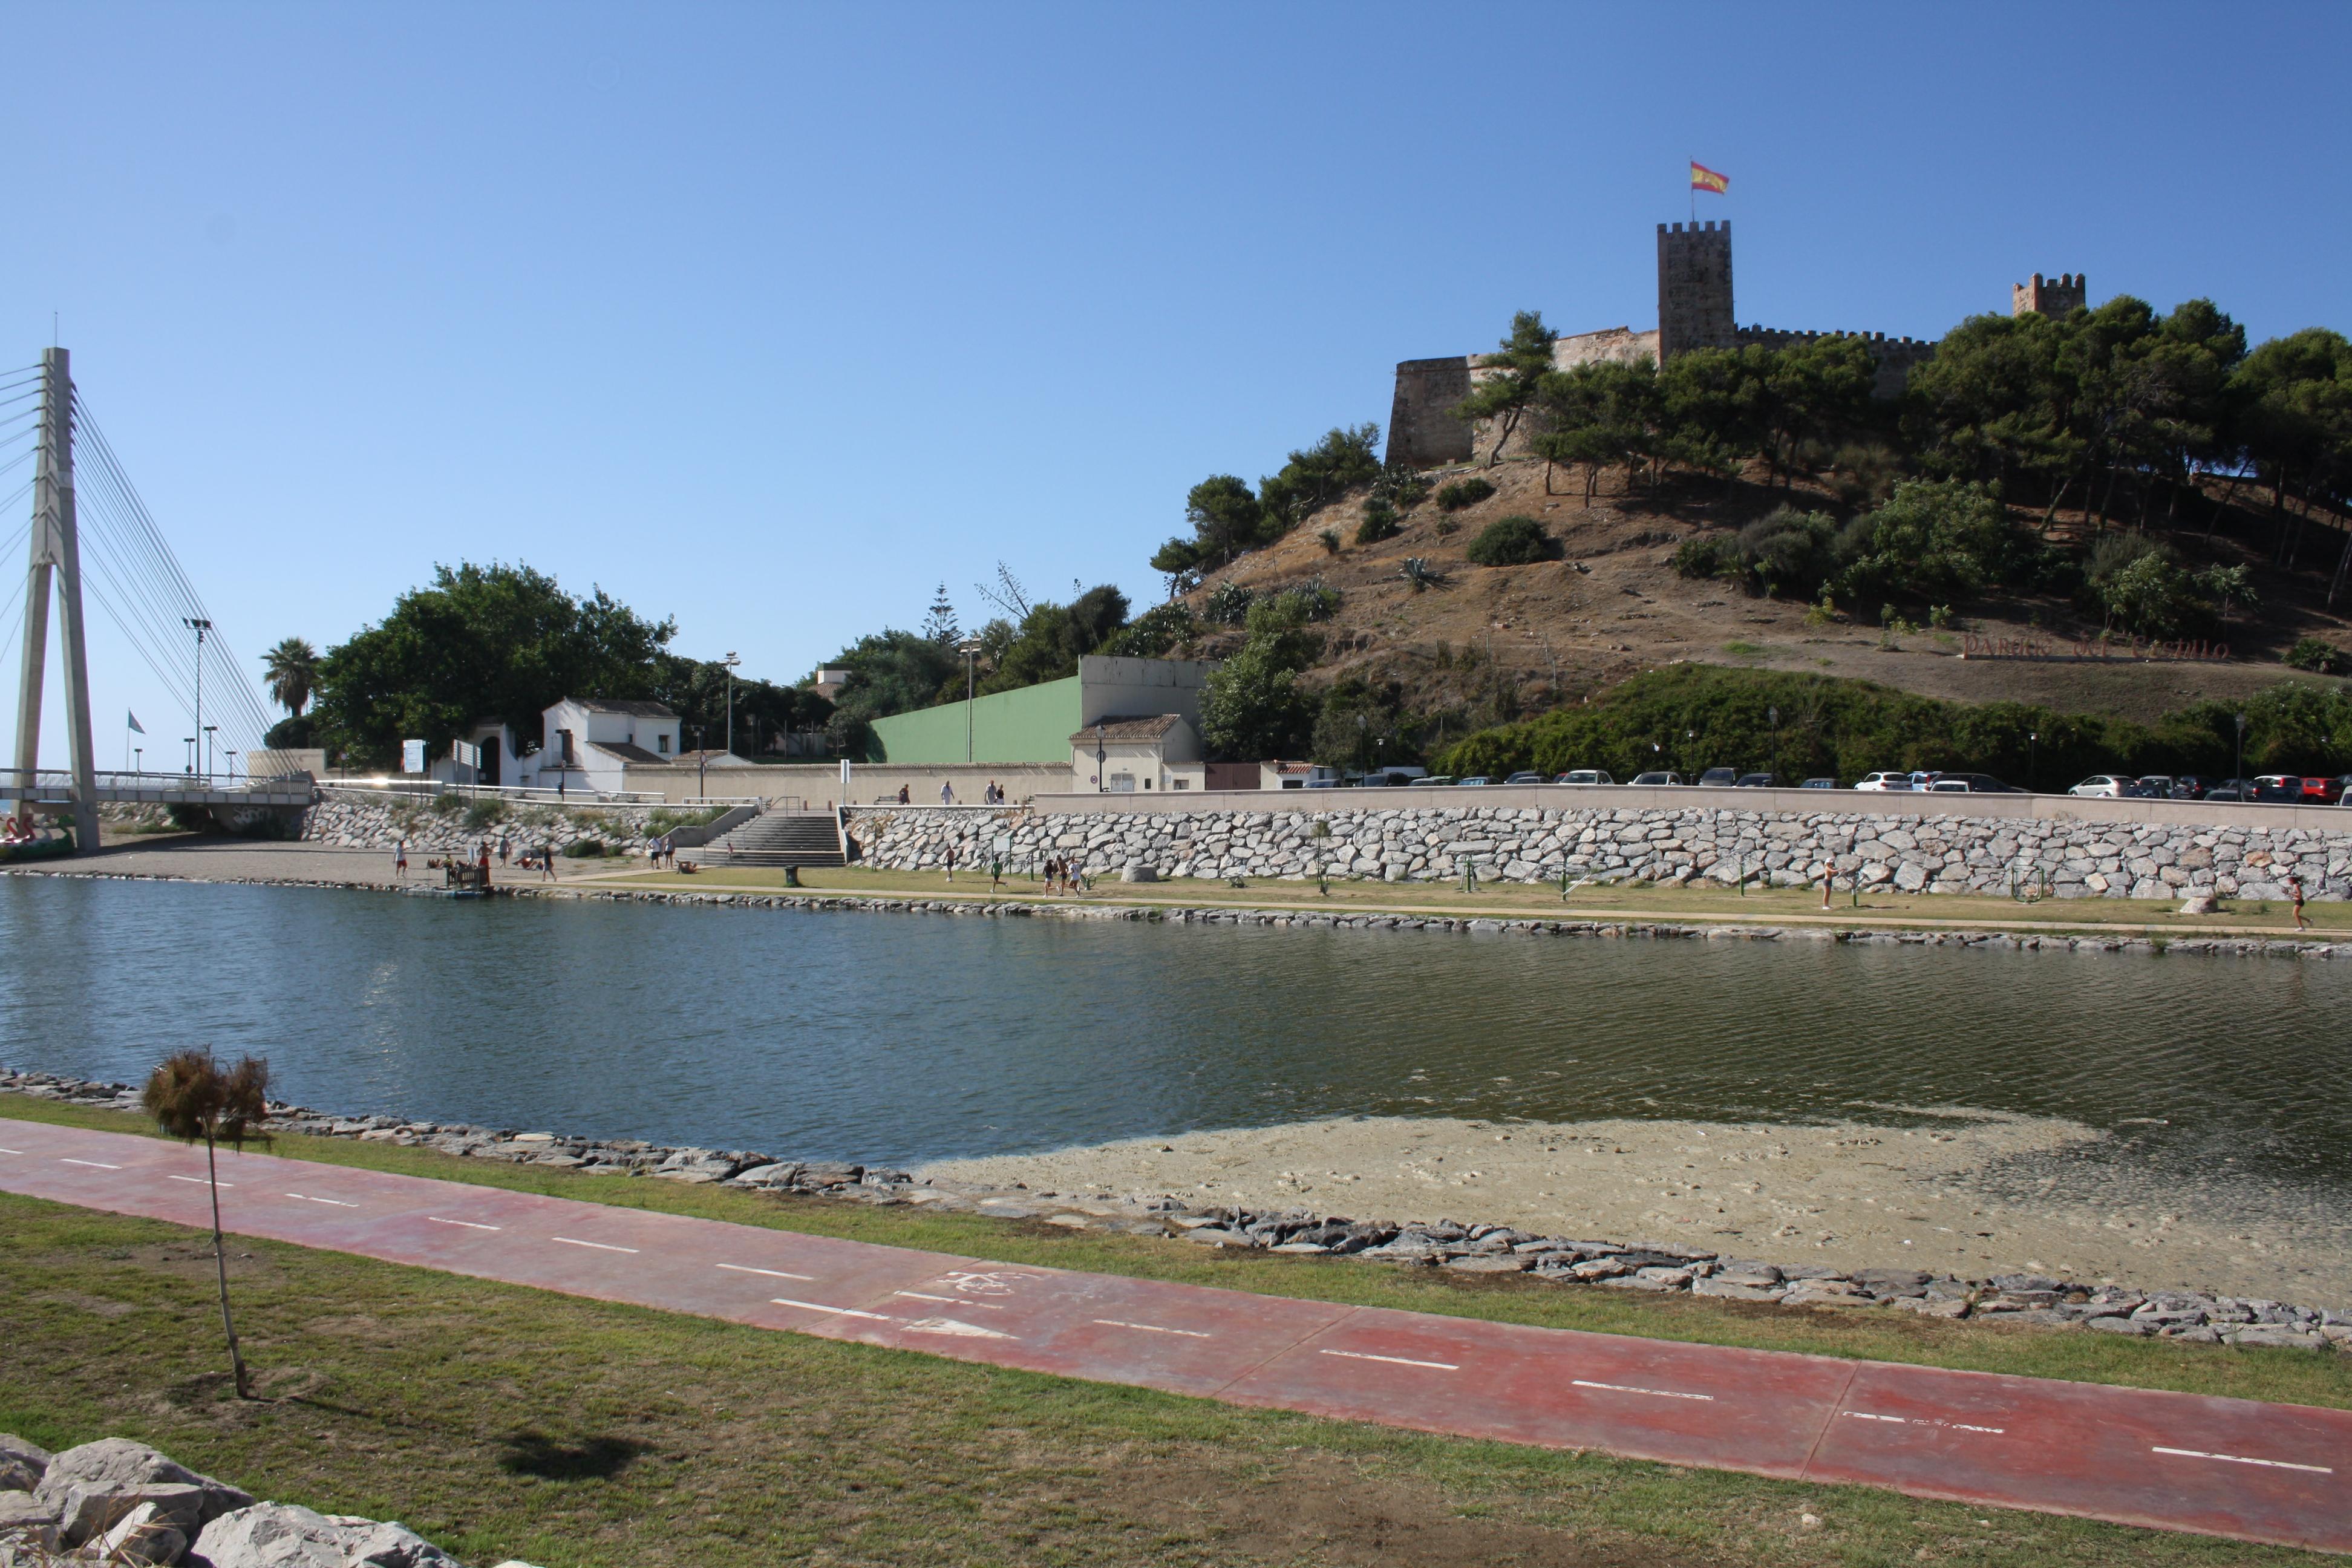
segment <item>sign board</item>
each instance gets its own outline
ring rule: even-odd
[[[452,758],[457,763],[478,771],[481,764],[481,747],[460,741],[452,741]]]
[[[425,769],[425,742],[422,740],[404,740],[402,772],[409,773],[422,773]]]

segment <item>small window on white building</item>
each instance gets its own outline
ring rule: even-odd
[[[1108,789],[1115,793],[1133,793],[1137,787],[1136,776],[1130,773],[1114,773],[1109,777]]]
[[[670,737],[666,731],[656,734],[656,750],[659,754],[668,754],[670,748]]]
[[[1180,775],[1172,780],[1172,788],[1179,790],[1188,789],[1188,781]]]

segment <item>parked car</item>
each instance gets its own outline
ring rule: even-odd
[[[1493,781],[1489,776],[1482,775],[1462,777],[1454,782],[1457,786],[1469,786],[1481,787],[1492,785]]]
[[[2005,793],[2027,793],[1992,775],[1978,773],[1948,773],[1937,774],[1935,787],[1940,787],[1945,782],[1957,780],[1964,782],[1971,793],[1999,794]]]
[[[1705,770],[1696,782],[1700,785],[1717,787],[1732,787],[1738,778],[1738,771],[1728,767],[1714,767]]]
[[[1853,786],[1856,791],[1874,792],[1895,791],[1909,791],[1916,788],[1909,773],[1879,771],[1866,775]]]
[[[1777,787],[1777,775],[1768,773],[1751,773],[1738,776],[1734,787]]]
[[[1679,773],[1670,771],[1651,771],[1637,774],[1631,784],[1637,786],[1645,785],[1654,786],[1679,785],[1684,782]]]
[[[2179,775],[2174,778],[2172,799],[2194,800],[2206,798],[2215,781],[2198,775]]]
[[[2261,802],[2299,804],[2305,799],[2304,782],[2300,775],[2261,775],[2254,779],[2251,798]]]
[[[2305,800],[2308,804],[2333,805],[2337,803],[2344,792],[2346,783],[2343,779],[2305,775],[2303,781]]]
[[[1609,785],[1616,782],[1607,771],[1590,769],[1579,769],[1561,773],[1556,776],[1554,782],[1562,784],[1584,786]]]
[[[2071,795],[2084,797],[2126,798],[2136,787],[2136,781],[2124,776],[2101,774],[2092,776],[2071,787],[2067,793]]]
[[[2252,781],[2241,778],[2230,778],[2209,784],[2201,798],[2210,801],[2246,801],[2253,798],[2253,786]]]
[[[1428,776],[1423,770],[1414,766],[1397,764],[1374,769],[1363,776],[1363,787],[1399,787],[1428,783]]]
[[[1421,777],[1413,782],[1416,786],[1451,786],[1456,782],[1452,776],[1429,774]]]
[[[2168,775],[2144,775],[2136,781],[2139,794],[2150,798],[2170,799],[2174,797],[2176,780]]]
[[[1834,790],[1840,787],[1837,780],[1833,777],[1815,777],[1804,780],[1800,787],[1809,789]]]
[[[1971,793],[1970,784],[1965,777],[1953,775],[1940,777],[1928,786],[1928,793]]]

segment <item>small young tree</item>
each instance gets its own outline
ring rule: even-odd
[[[215,1146],[224,1141],[239,1149],[248,1141],[268,1142],[266,1130],[268,1068],[265,1061],[247,1056],[225,1071],[207,1050],[188,1049],[173,1055],[155,1068],[142,1091],[142,1105],[165,1133],[190,1144],[200,1138],[205,1142],[220,1307],[238,1398],[252,1398],[248,1373],[238,1347],[230,1308],[219,1207]]]

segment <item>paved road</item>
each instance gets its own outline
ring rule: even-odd
[[[222,1156],[223,1220],[238,1233],[588,1297],[972,1361],[1430,1431],[1810,1480],[1886,1487],[1915,1495],[2341,1552],[2352,1550],[2352,1412],[1560,1331],[1279,1298],[986,1261],[247,1153]],[[203,1152],[149,1139],[0,1120],[0,1189],[198,1226],[208,1222]]]

